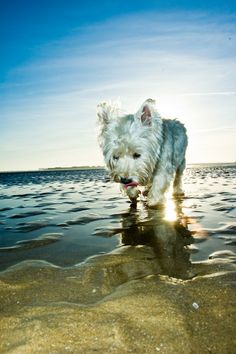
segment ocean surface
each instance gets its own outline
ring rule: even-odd
[[[184,199],[174,200],[169,193],[164,210],[155,210],[147,208],[143,199],[138,202],[136,208],[131,206],[127,198],[120,193],[119,186],[109,179],[106,170],[83,170],[0,173],[0,271],[24,261],[35,260],[46,261],[61,267],[70,267],[84,261],[89,257],[104,254],[129,245],[133,246],[146,245],[151,247],[162,265],[162,273],[182,277],[189,262],[197,262],[213,258],[230,258],[234,256],[236,245],[236,166],[199,166],[186,169],[184,180],[185,195]]]

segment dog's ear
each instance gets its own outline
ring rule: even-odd
[[[112,102],[102,102],[97,105],[97,109],[98,123],[102,125],[107,125],[113,117],[117,116],[119,111],[119,104],[117,100],[117,102],[110,103]]]
[[[98,122],[103,125],[108,123],[109,122],[109,118],[110,108],[108,103],[106,102],[102,102],[97,105],[97,112]]]
[[[140,121],[146,125],[151,125],[152,123],[153,113],[155,109],[155,100],[151,99],[147,99],[142,105],[136,114],[136,117],[141,120]]]

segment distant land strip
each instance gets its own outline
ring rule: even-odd
[[[28,172],[40,172],[55,171],[59,171],[88,170],[104,170],[106,166],[101,166],[97,165],[99,166],[82,166],[62,167],[57,167],[41,168],[33,170],[7,170],[9,171],[0,170],[0,173],[7,173]],[[234,162],[227,162],[221,163],[223,162],[209,163],[188,163],[186,167],[189,168],[219,167],[236,167],[236,161]]]
[[[99,169],[103,169],[106,167],[102,166],[74,166],[70,167],[57,167],[43,168],[39,168],[39,171],[50,171],[67,170],[90,170]]]
[[[105,166],[73,166],[71,167],[59,167],[43,168],[39,168],[39,171],[49,171],[68,170],[88,170],[101,169],[105,169]],[[223,163],[219,162],[217,163],[191,163],[187,164],[186,168],[191,167],[213,167],[222,166],[226,167],[227,166],[236,166],[236,162],[227,162]]]

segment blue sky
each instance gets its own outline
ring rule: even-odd
[[[36,169],[42,167],[102,164],[102,156],[96,141],[96,106],[99,100],[120,98],[124,108],[129,112],[136,111],[145,99],[151,97],[156,99],[160,113],[168,117],[177,117],[185,123],[189,133],[188,162],[204,162],[235,161],[236,105],[236,2],[232,0],[219,1],[215,0],[203,1],[126,1],[122,0],[112,1],[43,1],[8,0],[0,3],[1,64],[0,69],[0,170]]]

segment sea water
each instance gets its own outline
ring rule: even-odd
[[[107,172],[102,169],[23,172],[0,173],[0,269],[3,270],[25,260],[43,260],[62,267],[69,267],[84,261],[89,257],[106,253],[127,246],[147,245],[153,248],[157,258],[162,259],[163,265],[167,259],[167,266],[163,266],[163,273],[175,274],[174,268],[182,269],[188,261],[199,261],[216,257],[230,257],[235,253],[236,235],[236,226],[235,222],[236,212],[236,166],[203,166],[187,167],[184,178],[185,197],[175,201],[169,192],[164,210],[148,209],[143,198],[139,201],[136,207],[132,206],[127,198],[122,195],[119,190],[119,185],[109,180]],[[175,252],[175,261],[170,264],[168,260]],[[174,238],[175,242],[171,249],[170,245]]]

